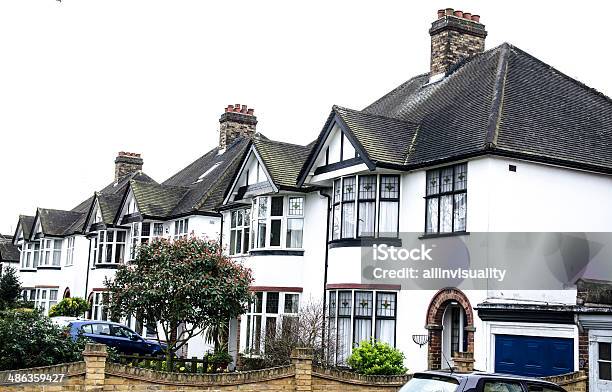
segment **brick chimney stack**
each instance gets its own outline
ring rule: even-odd
[[[467,12],[450,8],[438,10],[437,19],[433,22],[429,31],[431,38],[431,61],[430,80],[436,76],[443,76],[455,64],[465,58],[483,52],[485,47],[485,39],[487,35],[484,25],[480,23],[480,16]]]
[[[234,104],[236,105],[229,105],[225,108],[225,112],[221,116],[219,120],[220,124],[219,147],[220,149],[224,149],[232,143],[239,136],[253,137],[256,132],[257,119],[252,108],[247,108],[247,105]]]
[[[115,182],[121,177],[134,172],[142,170],[143,164],[143,159],[141,158],[141,154],[121,151],[118,155],[115,160]]]

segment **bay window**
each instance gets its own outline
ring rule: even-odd
[[[301,249],[303,245],[304,211],[304,197],[300,196],[262,196],[254,199],[253,204],[253,211],[251,225],[251,248],[254,249],[271,247],[276,248],[284,247],[288,249]]]
[[[41,241],[42,247],[40,251],[40,256],[39,260],[38,267],[53,266],[60,266],[62,239],[42,239]]]
[[[113,264],[117,265],[124,262],[125,257],[126,239],[126,230],[102,230],[97,233],[93,240],[92,256],[96,264]]]
[[[235,210],[230,213],[230,240],[229,251],[230,255],[245,254],[248,252],[250,231],[250,208]]]
[[[380,291],[344,290],[336,291],[328,291],[328,323],[327,328],[329,341],[328,345],[332,351],[330,360],[335,358],[336,363],[344,363],[351,353],[352,347],[356,347],[361,341],[373,339],[395,346],[396,306],[397,293]]]
[[[340,178],[334,181],[331,236],[333,240],[376,236],[385,237],[397,237],[399,226],[399,175],[360,175]]]
[[[467,193],[467,163],[460,164],[427,171],[426,176],[426,216],[425,233],[439,233],[462,232],[466,231]]]
[[[270,340],[275,338],[278,331],[282,333],[290,333],[296,325],[299,308],[299,294],[295,293],[291,293],[270,291],[271,292],[255,292],[254,299],[249,306],[249,310],[246,315],[246,336],[245,351],[249,354],[261,354],[265,349],[265,343],[266,339]]]

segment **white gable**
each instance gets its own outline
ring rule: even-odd
[[[119,221],[115,223],[121,222],[123,216],[133,214],[139,212],[138,206],[134,197],[133,191],[129,187],[128,193],[121,207],[121,212],[117,219]]]
[[[91,223],[98,223],[103,222],[103,219],[99,204],[99,201],[96,199],[94,207],[93,216],[93,222]]]
[[[34,227],[33,234],[35,235],[39,233],[42,233],[42,228],[40,222],[40,218],[36,218],[36,221]]]
[[[340,128],[337,124],[334,124],[315,162],[314,168],[316,168],[343,161],[355,158],[356,156],[355,148],[346,136],[342,132]]]
[[[231,188],[227,198],[226,198],[225,202],[231,201],[235,200],[233,198],[237,193],[240,188],[257,184],[267,184],[277,192],[276,188],[255,148],[252,147],[240,170],[238,175]]]

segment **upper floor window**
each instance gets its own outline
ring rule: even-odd
[[[230,240],[229,251],[230,255],[242,254],[246,254],[248,251],[250,239],[250,208],[236,210],[231,212],[230,223]]]
[[[130,236],[131,238],[130,255],[130,259],[134,259],[136,255],[136,251],[138,246],[144,244],[148,244],[152,239],[162,237],[164,232],[164,227],[163,223],[157,222],[135,222],[132,224]]]
[[[39,262],[38,266],[60,266],[61,255],[62,239],[41,239],[42,247],[40,251],[40,255]]]
[[[69,266],[73,265],[74,260],[74,247],[75,237],[68,237],[67,242],[66,261],[64,265]]]
[[[399,226],[399,175],[359,175],[357,176],[344,177],[334,181],[334,189],[332,217],[332,239],[364,237],[373,237],[376,233],[380,236],[397,236]]]
[[[35,242],[28,242],[23,245],[21,252],[21,268],[24,269],[36,268],[38,264],[39,259],[40,255],[40,240]]]
[[[185,219],[181,219],[174,222],[174,239],[178,239],[181,238],[186,237],[189,232],[189,219],[187,218]]]
[[[426,178],[426,218],[425,233],[438,233],[461,232],[466,231],[467,191],[467,163],[460,164],[427,171]]]
[[[95,263],[102,264],[119,264],[124,262],[126,242],[126,230],[102,230],[97,233],[93,240],[95,245],[92,248],[92,256]]]
[[[262,196],[254,199],[253,204],[251,248],[281,247],[298,249],[303,247],[304,203],[304,197],[300,196]]]

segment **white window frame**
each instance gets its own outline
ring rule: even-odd
[[[110,320],[107,309],[107,306],[103,304],[104,296],[109,295],[108,291],[93,291],[91,295],[91,311],[90,318],[91,320],[106,321]]]
[[[109,230],[101,230],[97,232],[95,237],[90,240],[93,241],[92,251],[93,265],[118,265],[122,264],[126,261],[127,241],[127,230],[107,229]],[[116,260],[118,248],[123,250],[123,256],[120,260]],[[111,245],[111,255],[110,262],[107,262],[108,245]],[[118,241],[119,232],[124,234],[124,241]],[[112,233],[112,240],[108,242],[107,233]]]
[[[57,304],[58,300],[58,296],[59,288],[36,288],[34,300],[34,307],[40,309],[44,314],[48,314],[49,311],[53,305]]]
[[[236,256],[248,254],[250,245],[251,225],[251,208],[243,208],[230,211],[230,227],[229,256]],[[235,248],[240,240],[240,249]],[[242,222],[239,225],[238,222]]]
[[[74,262],[74,250],[75,238],[76,237],[72,236],[67,238],[66,261],[64,266],[72,266]]]
[[[277,194],[273,195],[260,196],[253,198],[251,213],[251,225],[250,234],[251,238],[250,245],[250,250],[269,249],[280,249],[303,250],[304,232],[304,219],[306,207],[306,199],[304,195],[298,194],[292,194],[282,195]],[[302,220],[302,242],[300,247],[288,247],[287,241],[288,219]],[[271,233],[272,221],[280,221],[280,236],[279,245],[271,245]],[[271,216],[272,199],[277,197],[283,199],[283,214],[279,216]],[[301,199],[301,213],[290,214],[290,201],[293,199]],[[260,225],[266,229],[265,237],[263,246],[259,246]],[[262,213],[260,207],[261,204],[266,204],[266,212]]]
[[[180,238],[184,238],[188,236],[189,232],[189,218],[183,218],[185,219],[181,219],[174,221],[174,237],[172,237],[176,240]]]
[[[130,228],[129,251],[128,259],[133,260],[136,255],[136,251],[137,247],[143,244],[148,244],[154,239],[163,237],[164,233],[164,225],[162,222],[150,221],[146,221],[142,222],[136,222],[132,223]],[[148,225],[148,235],[143,235],[143,226]],[[161,224],[161,233],[155,233],[155,227],[159,228]]]
[[[396,238],[399,234],[399,223],[401,199],[401,176],[397,174],[383,174],[377,174],[351,175],[335,178],[333,182],[332,204],[330,222],[330,237],[332,241],[361,238],[370,236],[361,236],[359,233],[360,202],[374,202],[374,237],[380,237],[382,203],[397,203],[397,220],[395,223],[396,228],[392,233],[392,238]],[[375,199],[367,198],[360,198],[360,193],[361,177],[371,177],[376,176]],[[397,178],[397,198],[382,198],[382,191],[383,179],[387,177],[392,178]],[[350,233],[345,233],[343,229],[344,215],[344,206],[352,204],[353,208],[352,229]],[[348,179],[354,179],[354,196],[352,200],[344,201],[344,182]]]
[[[44,238],[40,240],[40,250],[38,263],[37,267],[61,267],[62,247],[63,240],[54,238]]]
[[[282,328],[283,320],[290,318],[294,318],[298,317],[299,313],[301,297],[301,293],[297,292],[271,291],[259,291],[254,293],[257,297],[261,293],[261,311],[257,311],[257,305],[256,301],[252,302],[249,306],[248,312],[244,315],[245,335],[245,341],[244,352],[248,355],[252,355],[256,356],[262,354],[265,347],[265,343],[268,319],[275,319],[275,332]],[[268,304],[268,296],[271,294],[278,294],[278,313],[268,312],[267,308]],[[286,312],[285,306],[288,295],[297,296],[297,312]],[[259,330],[256,330],[255,317],[261,317],[261,322],[259,326]],[[258,348],[255,344],[257,334],[259,334]]]

